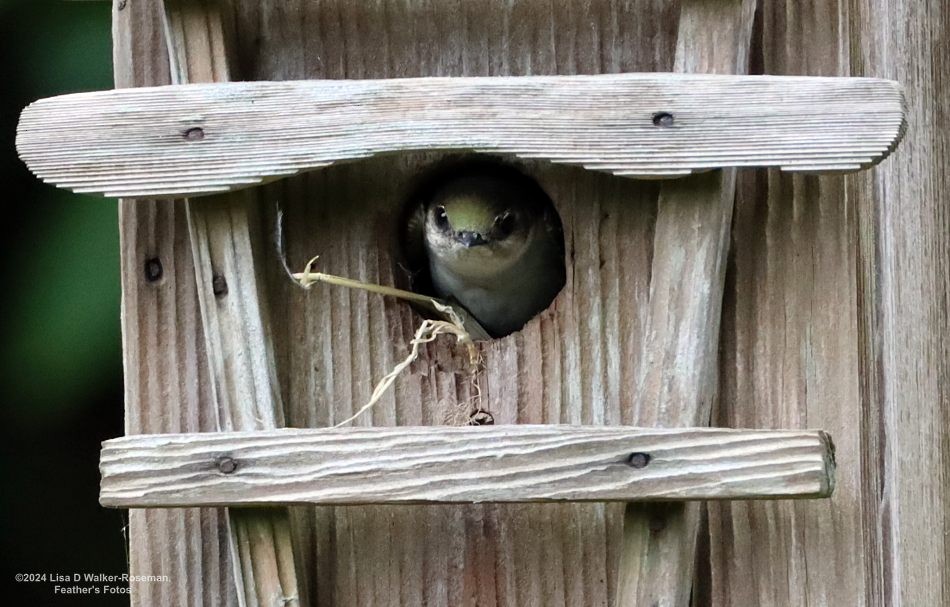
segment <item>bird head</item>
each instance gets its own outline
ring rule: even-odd
[[[473,276],[494,274],[515,262],[523,253],[531,239],[537,214],[532,207],[521,202],[516,192],[507,191],[501,183],[467,183],[463,180],[436,194],[427,207],[425,223],[425,238],[429,255],[437,257],[458,273]]]

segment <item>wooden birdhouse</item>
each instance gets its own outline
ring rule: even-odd
[[[776,570],[750,572],[750,563],[845,572],[859,569],[843,546],[819,554],[818,543],[852,541],[857,435],[845,421],[856,408],[857,358],[847,355],[853,335],[854,258],[849,187],[840,175],[870,168],[896,148],[906,124],[901,86],[890,80],[786,75],[843,73],[811,65],[831,60],[832,24],[815,23],[815,40],[791,53],[781,11],[751,0],[436,2],[133,0],[114,7],[117,90],[39,100],[24,111],[18,133],[18,152],[39,178],[63,188],[121,198],[127,435],[103,445],[101,502],[131,510],[131,574],[170,576],[171,584],[132,583],[135,605],[678,605],[735,602],[769,604],[730,585],[769,587]],[[318,271],[388,287],[408,287],[399,227],[419,185],[447,162],[484,157],[520,173],[548,196],[563,226],[565,285],[551,303],[517,332],[462,348],[450,335],[425,344],[375,403],[345,427],[334,427],[372,400],[377,383],[405,359],[426,313],[396,299],[321,283],[304,290],[290,277],[318,255]],[[858,582],[844,572],[840,584],[818,572],[782,578],[792,605],[816,595],[820,604],[850,604]],[[837,438],[846,495],[833,497],[835,454],[827,431]]]

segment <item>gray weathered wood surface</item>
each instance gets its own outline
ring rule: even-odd
[[[123,196],[191,196],[238,189],[328,165],[395,152],[435,150],[476,151],[573,164],[618,175],[649,178],[677,176],[712,168],[745,166],[778,167],[788,171],[823,172],[854,171],[880,161],[898,142],[904,127],[902,94],[896,82],[871,79],[818,79],[765,76],[750,77],[677,74],[622,74],[618,75],[503,78],[434,78],[349,81],[249,82],[80,93],[36,101],[24,111],[18,127],[17,146],[23,160],[42,180],[79,192]]]
[[[914,117],[909,142],[900,156],[871,175],[846,181],[858,215],[859,264],[857,281],[861,424],[861,499],[864,506],[861,533],[866,549],[879,548],[880,560],[867,568],[870,592],[879,592],[883,603],[909,605],[950,604],[950,195],[950,63],[945,45],[950,36],[950,5],[942,0],[871,0],[854,35],[859,37],[850,57],[853,73],[898,78],[912,91],[908,109]],[[882,582],[872,577],[880,567]]]
[[[210,380],[196,289],[195,275],[184,204],[161,201],[124,199],[118,202],[121,252],[123,361],[125,372],[126,434],[215,431],[218,424],[213,411],[203,405],[210,401]],[[186,509],[132,509],[129,513],[129,571],[134,575],[168,575],[169,583],[130,582],[132,605],[173,607],[188,605],[227,607],[238,604],[229,545],[229,525],[224,509],[190,508]],[[163,29],[163,11],[160,3],[128,2],[114,8],[113,47],[116,87],[128,87],[171,83]]]
[[[865,203],[847,191],[848,178],[791,176],[773,172],[740,175],[733,239],[733,252],[723,322],[720,404],[712,424],[742,427],[793,427],[816,423],[833,429],[841,465],[834,506],[729,502],[708,504],[708,546],[712,568],[706,601],[715,605],[887,605],[871,594],[874,585],[882,582],[881,572],[873,573],[881,558],[869,518],[879,507],[875,490],[862,489],[873,431],[865,425],[870,420],[859,393],[857,302],[855,275],[857,248],[855,225],[857,207]],[[849,75],[847,31],[862,15],[839,2],[813,1],[761,4],[760,46],[752,61],[762,71],[822,75]],[[893,201],[913,208],[915,201]]]
[[[872,171],[844,178],[792,176],[774,172],[741,174],[723,330],[722,403],[713,423],[739,427],[821,426],[835,435],[839,466],[834,503],[714,503],[709,505],[709,569],[700,605],[942,605],[950,603],[950,489],[945,479],[950,466],[950,439],[946,388],[950,377],[947,353],[950,234],[946,197],[950,133],[934,126],[950,112],[950,67],[934,50],[950,31],[950,6],[941,0],[799,1],[760,2],[759,49],[753,57],[754,69],[769,73],[874,76],[898,79],[907,90],[909,126],[899,153]]]
[[[718,387],[717,377],[721,313],[735,197],[736,171],[729,169],[665,183],[661,186],[654,235],[650,289],[642,345],[642,360],[635,386],[637,424],[659,426],[708,426]],[[625,511],[618,605],[687,605],[692,596],[697,542],[703,506],[699,504],[652,504],[630,503]],[[755,0],[684,0],[679,18],[675,70],[685,72],[740,74],[747,73]]]
[[[101,504],[116,507],[157,507],[218,505],[444,503],[735,499],[828,497],[833,489],[833,445],[821,431],[769,431],[713,429],[657,429],[544,425],[461,427],[350,428],[311,430],[287,429],[267,432],[137,436],[110,440],[103,444]]]
[[[832,501],[710,503],[708,531],[702,527],[694,600],[697,605],[938,605],[950,602],[950,493],[945,476],[950,468],[948,318],[948,164],[950,72],[938,49],[950,32],[950,9],[943,0],[777,0],[759,3],[752,52],[752,73],[873,76],[901,80],[907,91],[909,127],[899,152],[869,173],[845,178],[741,171],[723,314],[718,424],[767,428],[822,427],[835,436],[838,459],[836,494]],[[263,80],[648,72],[673,70],[679,2],[666,0],[558,2],[543,0],[432,2],[321,0],[233,0],[230,12],[239,42],[236,60],[245,78]],[[593,504],[294,508],[293,519],[314,605],[616,605],[621,506]],[[569,251],[568,286],[551,309],[516,335],[481,346],[489,369],[479,382],[497,422],[633,424],[632,386],[638,374],[659,186],[540,163],[521,164],[552,195],[564,221]],[[182,206],[165,202],[121,202],[128,431],[176,432],[214,429],[204,409],[208,379]],[[267,267],[279,378],[291,426],[320,426],[342,419],[367,397],[375,380],[399,359],[419,317],[400,304],[320,286],[308,295],[287,284],[272,255]],[[279,200],[287,213],[288,251],[294,268],[321,252],[322,269],[369,280],[400,282],[391,229],[394,210],[433,156],[408,155],[351,164],[265,186],[269,201]],[[215,509],[131,510],[130,555],[133,574],[170,576],[171,584],[134,584],[136,605],[235,605],[222,522]],[[436,343],[362,424],[437,424],[471,410],[473,392],[462,365],[446,344]],[[170,83],[156,3],[131,1],[116,4],[116,78],[127,87]],[[146,261],[162,260],[163,277],[147,280]]]
[[[213,197],[199,202],[185,200],[199,305],[210,374],[211,397],[206,406],[213,407],[217,430],[268,430],[284,426],[283,405],[276,374],[266,292],[263,286],[263,245],[259,206],[254,190]],[[239,603],[243,607],[297,607],[303,602],[298,581],[288,511],[278,508],[229,510],[230,548]],[[227,81],[231,76],[228,53],[230,43],[218,0],[165,0],[165,29],[172,81],[176,83]]]

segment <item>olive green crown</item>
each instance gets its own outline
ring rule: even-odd
[[[441,203],[444,208],[450,224],[453,230],[486,233],[492,228],[496,215],[504,210],[482,197],[470,194],[446,197]]]

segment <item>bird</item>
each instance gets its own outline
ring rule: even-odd
[[[481,164],[452,171],[432,186],[410,214],[407,229],[407,247],[417,259],[412,263],[426,272],[435,296],[460,304],[493,337],[502,337],[521,329],[529,320],[548,307],[565,284],[564,239],[560,220],[550,199],[538,184],[512,167]]]

